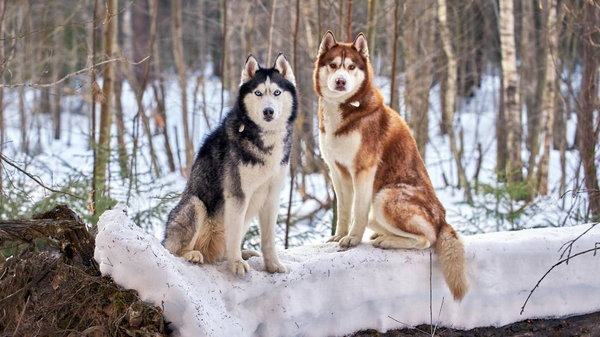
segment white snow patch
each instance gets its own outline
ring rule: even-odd
[[[244,278],[233,277],[223,264],[201,266],[190,264],[166,251],[157,239],[132,223],[123,209],[106,211],[99,220],[95,256],[103,274],[111,276],[120,286],[137,290],[142,299],[164,308],[166,318],[181,336],[338,336],[369,328],[381,331],[430,323],[429,297],[430,251],[380,250],[367,243],[346,251],[339,251],[336,244],[309,245],[281,252],[280,257],[290,270],[288,274],[269,274],[264,271],[262,257],[249,260],[251,271]],[[462,302],[453,302],[440,272],[437,257],[433,253],[432,282],[434,325],[444,297],[444,302],[439,319],[439,325],[466,329],[483,326],[498,326],[530,318],[553,317],[583,314],[600,310],[600,284],[597,278],[600,273],[600,256],[588,254],[577,257],[551,272],[532,297],[523,315],[519,314],[521,306],[531,289],[548,268],[558,261],[563,244],[583,233],[590,225],[572,227],[535,229],[464,236],[471,288]],[[573,248],[572,254],[591,248],[600,241],[600,226],[596,226],[577,241]]]

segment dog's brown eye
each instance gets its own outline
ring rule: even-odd
[[[335,63],[331,63],[329,64],[330,68],[335,69],[337,68],[337,65]]]
[[[349,65],[348,69],[350,70],[354,70],[355,69],[355,65],[351,65],[353,64]]]

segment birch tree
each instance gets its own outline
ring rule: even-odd
[[[519,102],[517,76],[514,25],[514,0],[500,0],[499,5],[499,15],[498,24],[499,24],[501,55],[503,110],[505,119],[505,129],[500,131],[506,133],[506,144],[498,143],[498,147],[507,147],[508,162],[505,167],[499,167],[500,172],[504,172],[510,182],[522,181],[521,138],[520,107]]]
[[[548,195],[548,175],[549,157],[551,149],[552,135],[552,130],[554,121],[556,82],[556,70],[555,66],[556,62],[559,29],[557,23],[557,0],[547,0],[547,15],[545,15],[544,43],[545,45],[544,51],[545,55],[543,83],[543,97],[541,103],[541,107],[540,116],[543,121],[543,152],[538,167],[538,183],[537,190],[540,195]]]
[[[446,57],[447,67],[447,73],[445,77],[445,93],[442,97],[442,115],[446,118],[442,118],[445,125],[444,128],[447,132],[450,142],[450,149],[453,155],[457,168],[460,187],[464,190],[467,202],[471,203],[472,199],[470,188],[468,184],[464,167],[462,163],[461,152],[458,148],[453,126],[455,103],[455,98],[457,95],[457,74],[458,70],[456,57],[451,43],[450,30],[448,26],[447,7],[447,0],[437,0],[438,18],[439,24],[440,38],[443,50]]]

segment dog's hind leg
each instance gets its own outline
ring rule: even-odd
[[[167,225],[166,234],[163,244],[171,253],[178,255],[191,262],[198,263],[204,263],[204,258],[202,253],[195,249],[196,242],[202,233],[207,214],[204,204],[195,196],[191,196],[175,208],[170,215]]]
[[[436,230],[427,213],[420,205],[410,201],[410,192],[394,189],[388,189],[378,193],[373,204],[373,220],[371,226],[377,233],[383,234],[374,238],[373,246],[386,249],[423,249],[428,248],[436,242]]]

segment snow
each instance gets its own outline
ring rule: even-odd
[[[164,308],[165,316],[180,336],[339,336],[369,328],[381,331],[430,323],[430,251],[380,250],[367,243],[346,251],[339,251],[336,244],[313,244],[280,252],[280,258],[290,271],[287,275],[265,273],[261,257],[250,259],[251,272],[242,278],[231,275],[223,263],[199,266],[190,264],[166,251],[157,239],[132,223],[123,208],[106,211],[99,220],[95,256],[103,275],[110,276],[123,287],[137,290],[142,299]],[[559,259],[562,246],[588,229],[590,224],[570,227],[535,229],[464,236],[471,288],[462,302],[454,302],[443,280],[436,255],[432,254],[431,281],[433,324],[466,329],[483,326],[498,326],[525,319],[583,314],[600,310],[600,283],[597,278],[600,273],[600,257],[590,253],[575,258],[552,271],[532,296],[523,314],[519,314],[521,306],[538,279]],[[574,243],[572,254],[595,247],[600,241],[600,226],[596,226]]]

